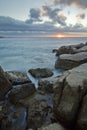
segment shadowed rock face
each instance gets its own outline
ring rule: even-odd
[[[55,68],[59,68],[64,69],[66,70],[71,69],[77,66],[79,66],[79,65],[87,62],[87,52],[79,52],[81,53],[73,54],[67,54],[61,55],[58,59],[55,64]]]
[[[36,69],[30,69],[29,72],[33,77],[38,78],[42,78],[49,77],[53,75],[53,73],[50,69],[44,68],[40,69],[42,68],[38,68]]]
[[[12,86],[8,79],[6,77],[5,73],[0,65],[0,101],[3,97],[4,99],[5,94],[12,88]]]
[[[75,129],[75,125],[78,117],[78,124],[76,130],[86,130],[87,128],[87,118],[86,120],[87,112],[87,105],[86,101],[87,97],[84,98],[84,96],[87,92],[87,63],[85,64],[83,64],[80,66],[71,70],[65,72],[58,80],[55,84],[54,87],[54,97],[53,108],[54,114],[57,120],[61,122],[64,126],[71,128],[74,127]],[[82,102],[83,99],[83,104]],[[79,112],[80,110],[80,114]]]

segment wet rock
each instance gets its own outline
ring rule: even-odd
[[[3,70],[1,66],[0,67],[0,100],[4,98],[5,94],[12,88],[12,86],[8,79],[7,79],[4,71]]]
[[[9,99],[12,103],[16,103],[20,101],[18,100],[24,99],[24,98],[32,95],[36,90],[34,84],[30,83],[27,84],[19,85],[12,89],[12,90],[9,95]]]
[[[65,130],[61,125],[57,123],[52,123],[54,124],[51,124],[47,126],[40,128],[37,129],[39,130]]]
[[[12,84],[13,85],[19,85],[27,83],[30,83],[31,82],[27,75],[26,74],[22,72],[10,71],[5,73],[7,74],[6,75],[8,79]]]
[[[79,65],[87,62],[87,52],[80,52],[82,53],[72,54],[74,55],[70,54],[65,54],[60,56],[57,60],[55,64],[55,68],[59,68],[64,69],[66,70],[71,69],[77,66],[79,66]]]
[[[82,105],[78,114],[77,126],[76,130],[87,130],[87,95],[86,95],[83,100]],[[87,84],[86,83],[86,85],[87,85]]]
[[[30,69],[29,72],[33,77],[38,78],[42,78],[49,77],[53,75],[53,73],[50,69],[44,68],[38,68],[36,69]]]

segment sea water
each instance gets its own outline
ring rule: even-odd
[[[65,45],[74,44],[84,43],[87,42],[87,38],[60,38],[42,37],[33,37],[33,35],[32,35],[28,37],[21,35],[23,36],[17,37],[16,34],[13,38],[13,36],[2,38],[0,38],[0,65],[2,66],[5,71],[27,71],[32,68],[50,68],[54,70],[56,69],[54,67],[56,58],[57,58],[54,53],[52,53],[53,48],[54,49],[58,49],[61,46]]]

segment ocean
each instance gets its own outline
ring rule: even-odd
[[[31,37],[33,36],[28,37],[28,36],[26,37],[22,35],[21,37],[10,37],[0,38],[0,64],[6,72],[7,71],[21,71],[25,72],[32,68],[50,68],[54,70],[55,72],[55,68],[54,67],[56,58],[57,58],[53,52],[52,54],[52,50],[55,49],[59,48],[60,46],[72,44],[76,44],[83,43],[87,42],[87,38],[60,38],[42,37]]]

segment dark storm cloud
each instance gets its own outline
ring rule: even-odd
[[[87,0],[54,0],[54,4],[58,4],[71,5],[71,4],[74,5],[79,8],[87,8]]]

